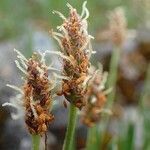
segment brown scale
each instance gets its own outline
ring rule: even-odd
[[[85,49],[82,50],[82,46],[83,48],[87,40],[88,36],[89,35],[85,35],[83,30],[82,21],[80,17],[77,13],[75,9],[71,10],[69,18],[64,22],[62,26],[64,27],[68,34],[68,37],[65,37],[65,36],[61,39],[62,45],[65,51],[65,55],[70,56],[68,57],[72,56],[75,61],[74,65],[72,65],[72,63],[66,60],[63,60],[63,75],[64,75],[71,78],[70,80],[63,80],[62,89],[62,91],[60,95],[64,95],[66,99],[80,109],[86,104],[85,101],[84,97],[87,91],[82,85],[88,75],[89,61],[89,59],[85,52]]]
[[[48,79],[48,71],[46,67],[42,64],[34,57],[33,56],[30,60],[29,58],[27,72],[28,74],[27,79],[24,85],[24,105],[26,110],[25,113],[25,122],[30,133],[33,134],[37,134],[42,135],[47,131],[48,127],[49,124],[53,121],[54,117],[53,115],[49,113],[49,110],[51,106],[51,99],[49,87],[50,83]],[[31,102],[32,104],[31,96],[33,99],[33,106],[35,113],[36,111],[36,117],[35,115],[32,108],[31,107]],[[39,70],[39,69],[42,71],[41,73]]]

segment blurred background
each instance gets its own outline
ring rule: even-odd
[[[98,150],[105,150],[109,149],[118,150],[150,150],[150,85],[150,72],[149,68],[150,54],[150,4],[149,0],[113,0],[109,1],[103,0],[88,0],[87,6],[90,13],[89,21],[88,19],[89,33],[96,38],[92,41],[93,49],[98,53],[92,57],[92,64],[96,65],[100,61],[104,66],[104,70],[108,71],[110,59],[113,49],[109,40],[103,38],[102,36],[108,27],[108,13],[120,5],[125,11],[126,18],[128,23],[127,36],[126,40],[123,45],[119,62],[115,101],[113,105],[113,114],[107,126],[107,132],[103,133],[103,128],[99,124],[99,131],[104,137],[98,140],[100,145]],[[68,2],[80,12],[81,12],[83,0],[4,0],[0,0],[0,150],[31,150],[31,140],[23,122],[23,118],[17,121],[12,120],[10,117],[10,111],[16,111],[6,107],[1,107],[2,103],[9,101],[9,98],[16,94],[13,90],[6,87],[7,83],[20,86],[21,84],[20,74],[14,63],[16,56],[13,50],[15,48],[21,51],[26,57],[30,57],[33,51],[58,50],[58,46],[52,39],[49,32],[52,28],[55,30],[57,25],[61,24],[62,20],[51,12],[57,10],[68,16],[68,9],[65,4]],[[60,102],[53,110],[55,117],[54,123],[50,125],[48,136],[48,141],[49,149],[54,150],[61,150],[67,122],[67,112],[60,99]],[[87,127],[82,124],[79,118],[77,129],[76,139],[74,143],[75,147],[74,149],[85,149],[87,131]],[[144,102],[141,109],[141,101]],[[56,66],[59,62],[55,62]]]

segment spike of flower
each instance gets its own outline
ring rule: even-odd
[[[104,74],[102,68],[101,68],[98,70],[96,72],[94,67],[91,67],[91,71],[90,72],[93,78],[90,81],[88,85],[88,91],[85,97],[87,103],[82,112],[82,122],[89,127],[90,127],[94,126],[98,121],[99,123],[100,118],[100,114],[103,112],[108,112],[104,109],[103,108],[105,103],[107,99],[106,95],[111,91],[109,90],[104,90],[105,84],[104,86],[106,79],[106,75],[105,71]],[[104,87],[102,88],[98,88],[102,86]]]
[[[52,31],[52,35],[59,43],[61,50],[67,59],[63,58],[63,75],[67,76],[70,79],[68,80],[63,79],[62,88],[62,95],[64,95],[66,99],[80,109],[85,105],[84,96],[87,90],[87,89],[83,87],[83,83],[86,83],[83,81],[87,80],[89,66],[90,66],[89,62],[90,56],[92,53],[91,45],[90,44],[90,40],[92,36],[88,35],[87,28],[87,18],[89,17],[89,13],[87,8],[86,7],[86,1],[83,5],[82,16],[80,16],[74,8],[69,4],[67,4],[68,7],[70,11],[69,17],[68,18],[64,17],[60,17],[65,19],[64,20],[63,24],[58,28],[59,33],[55,32]],[[59,14],[60,15],[61,14],[57,12],[57,14]]]
[[[24,105],[26,110],[25,113],[25,121],[28,128],[31,134],[39,134],[41,135],[47,131],[48,124],[54,119],[54,116],[48,112],[51,106],[52,101],[50,87],[53,84],[49,81],[48,76],[48,67],[40,62],[38,58],[34,56],[31,58],[30,58],[27,64],[28,68],[27,69],[27,79],[24,85]],[[43,127],[44,125],[44,129]]]
[[[51,91],[54,87],[55,83],[53,83],[53,81],[48,78],[48,66],[46,66],[45,61],[45,54],[41,54],[41,56],[36,54],[33,54],[33,55],[28,61],[19,51],[15,50],[16,51],[21,62],[21,64],[23,60],[24,65],[18,67],[19,61],[15,61],[17,62],[16,64],[18,68],[22,71],[26,72],[25,80],[23,87],[21,88],[11,85],[6,85],[20,92],[19,96],[16,96],[16,97],[15,101],[11,99],[12,100],[8,103],[4,103],[3,106],[9,106],[14,107],[18,109],[18,114],[12,114],[12,118],[16,119],[20,116],[21,112],[21,109],[25,110],[23,111],[25,118],[25,122],[30,133],[33,134],[37,134],[42,135],[47,131],[48,127],[49,124],[53,121],[54,117],[50,112],[49,112],[52,106],[52,98],[53,96]]]
[[[115,10],[111,12],[109,16],[109,28],[112,41],[116,46],[121,46],[123,43],[125,39],[126,33],[127,24],[123,8],[119,7],[115,8],[117,9],[113,9]]]

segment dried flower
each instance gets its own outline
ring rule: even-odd
[[[116,8],[114,11],[113,10],[110,14],[109,19],[109,24],[110,36],[114,44],[118,46],[122,45],[125,39],[126,33],[126,27],[127,25],[125,16],[124,11],[121,7]]]
[[[82,122],[89,127],[91,127],[97,123],[100,119],[100,114],[103,112],[110,113],[110,111],[106,109],[103,108],[105,103],[107,99],[106,95],[110,92],[111,89],[105,90],[105,85],[107,78],[107,72],[102,73],[102,68],[96,71],[94,67],[91,67],[91,73],[93,76],[89,83],[88,87],[88,91],[85,97],[87,101],[87,105],[84,108],[82,112]]]
[[[19,110],[24,109],[24,112],[25,122],[30,133],[32,134],[36,134],[43,135],[47,130],[49,123],[51,123],[54,118],[54,116],[49,112],[52,106],[52,100],[53,96],[51,91],[54,87],[54,82],[48,78],[48,70],[50,69],[54,69],[50,66],[46,66],[44,57],[45,53],[42,55],[33,54],[33,55],[28,61],[19,51],[15,50],[16,51],[18,55],[16,56],[19,58],[20,62],[17,59],[15,62],[18,68],[25,74],[24,83],[23,87],[21,89],[17,87],[12,85],[7,85],[10,87],[20,92],[20,94],[16,97],[15,101],[14,99],[9,102],[11,103],[4,103],[3,106],[9,105],[14,107],[18,109]],[[18,114],[12,114],[12,118],[17,119],[19,114],[20,117],[20,110]]]
[[[86,2],[84,2],[82,7],[84,7],[80,16],[75,9],[69,4],[67,4],[70,10],[70,14],[68,18],[67,19],[64,15],[57,11],[54,11],[54,13],[57,13],[63,20],[64,21],[62,25],[58,27],[59,33],[55,32],[52,31],[52,35],[58,42],[60,46],[62,52],[63,58],[63,75],[68,77],[69,79],[70,80],[63,79],[62,87],[62,91],[60,94],[65,96],[66,99],[80,109],[85,105],[84,96],[87,91],[86,86],[89,77],[88,74],[88,70],[90,65],[89,61],[90,57],[93,52],[91,47],[90,40],[93,37],[88,34],[87,29],[87,18],[89,17],[89,13],[87,8],[86,7]]]

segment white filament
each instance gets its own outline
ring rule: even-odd
[[[53,11],[52,13],[54,14],[58,14],[60,18],[63,18],[61,19],[66,20],[66,18],[61,12],[57,11]]]
[[[18,58],[25,60],[27,62],[28,61],[23,54],[19,51],[15,49],[13,50],[18,54]],[[19,58],[19,56],[20,56],[20,57]]]
[[[81,19],[83,17],[85,13],[85,9],[86,7],[87,1],[84,1],[83,5],[82,6]]]
[[[70,78],[66,76],[59,75],[55,73],[53,73],[54,76],[59,79],[70,80]]]
[[[45,51],[45,53],[54,54],[60,56],[60,57],[69,61],[72,63],[72,59],[70,59],[70,57],[65,55],[62,53],[58,51]]]
[[[108,73],[106,71],[105,73],[104,71],[103,76],[100,86],[99,85],[98,90],[103,90],[105,88],[105,84],[107,80]]]
[[[83,18],[84,21],[85,20],[89,17],[89,12],[86,6],[87,2],[88,1],[84,1],[83,6],[82,4],[82,9],[81,18]],[[83,17],[85,15],[84,19]]]
[[[33,97],[30,97],[30,106],[32,111],[35,118],[39,117],[38,116],[33,104],[34,104]]]
[[[18,69],[22,71],[26,76],[27,74],[28,73],[24,70],[25,69],[21,67],[20,63],[16,60],[15,59],[15,63]]]
[[[14,85],[7,84],[6,86],[7,86],[15,90],[21,92],[19,93],[23,94],[23,91],[18,87]]]

